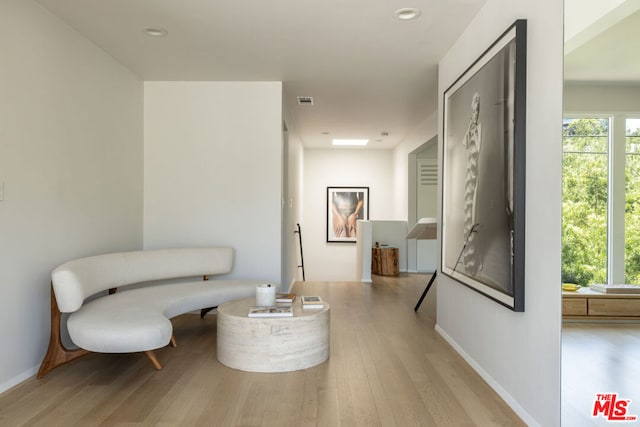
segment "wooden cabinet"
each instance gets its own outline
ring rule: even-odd
[[[399,273],[398,247],[388,246],[372,247],[372,273],[377,275],[388,276],[398,275]]]
[[[640,317],[640,299],[621,299],[618,294],[617,298],[590,298],[588,301],[588,316],[623,316]]]
[[[563,319],[570,319],[587,320],[591,319],[606,320],[640,320],[640,294],[606,294],[594,291],[587,288],[583,288],[576,292],[562,292],[562,313]]]
[[[587,316],[587,300],[584,298],[563,298],[562,303],[562,312],[563,316]]]

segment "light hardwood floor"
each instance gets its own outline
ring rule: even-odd
[[[578,427],[624,425],[640,425],[640,324],[574,323],[564,323],[562,333],[562,427]],[[611,422],[600,416],[594,418],[592,414],[597,393],[618,393],[619,399],[630,399],[629,415],[635,415],[639,417],[637,422]]]
[[[426,283],[427,275],[405,275],[396,280],[374,276],[374,284],[351,282],[308,282],[296,284],[294,291],[300,294],[319,295],[331,304],[331,353],[328,362],[308,370],[277,374],[248,373],[227,368],[216,360],[216,315],[210,315],[201,321],[197,315],[183,315],[173,320],[178,347],[161,349],[157,353],[165,368],[156,372],[142,354],[124,355],[92,354],[54,370],[41,380],[31,379],[0,396],[0,425],[92,426],[185,425],[220,426],[490,426],[516,426],[524,424],[484,381],[464,362],[436,332],[426,303],[417,314],[413,308]]]

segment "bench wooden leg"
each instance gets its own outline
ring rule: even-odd
[[[51,325],[49,346],[46,354],[37,374],[37,378],[40,379],[50,371],[61,365],[69,362],[91,352],[83,349],[78,349],[70,350],[64,347],[61,338],[60,330],[61,318],[61,313],[59,310],[52,284],[51,286]]]
[[[162,366],[155,355],[155,353],[151,350],[147,351],[146,351],[143,353],[147,356],[154,366],[156,370],[161,370],[162,368]]]
[[[206,308],[201,309],[201,311],[200,315],[201,319],[204,318],[204,317],[207,313],[215,308],[217,308],[217,305],[216,307],[212,307]],[[208,275],[204,275],[203,277],[203,281],[207,281],[209,280],[209,276]]]
[[[217,306],[213,307],[212,307],[201,309],[201,311],[200,315],[201,319],[210,311],[217,308]]]
[[[155,351],[150,350],[149,351],[145,351],[144,353],[154,366],[156,370],[161,370],[162,366],[156,356],[154,352]],[[177,347],[177,342],[174,334],[171,337],[170,343],[173,347]]]

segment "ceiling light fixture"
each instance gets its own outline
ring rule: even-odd
[[[334,146],[364,146],[368,144],[368,139],[333,139],[332,142]]]
[[[401,9],[397,9],[394,13],[394,17],[399,20],[407,21],[416,19],[421,16],[421,12],[419,9],[415,8],[399,8]]]
[[[168,31],[166,30],[167,29],[154,27],[144,28],[143,32],[147,35],[151,37],[163,37],[167,35],[168,35]]]

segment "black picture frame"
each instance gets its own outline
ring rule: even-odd
[[[527,20],[517,20],[443,93],[444,118],[443,122],[441,271],[446,275],[516,312],[524,312],[525,250],[526,87]]]
[[[355,243],[357,239],[356,232],[356,220],[369,220],[369,187],[327,187],[327,195],[326,202],[327,216],[326,239],[327,243]]]

